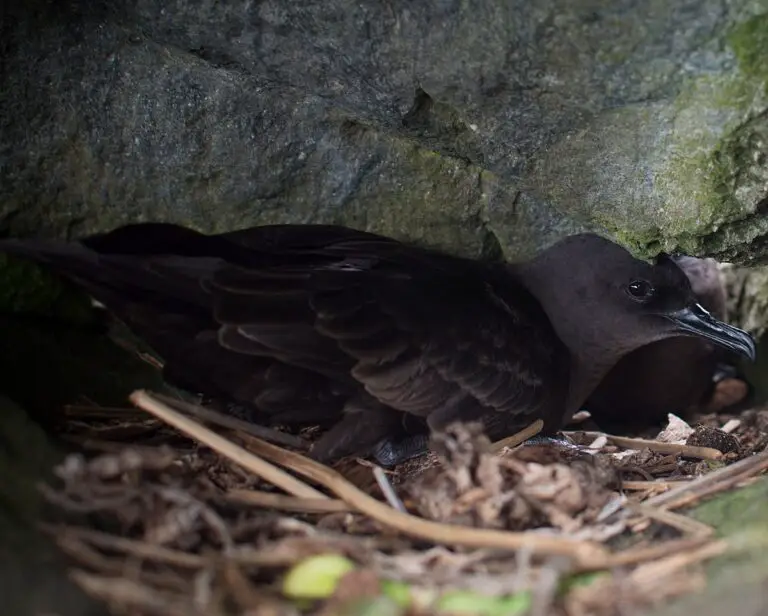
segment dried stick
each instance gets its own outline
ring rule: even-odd
[[[298,497],[328,499],[326,495],[266,461],[261,459],[209,429],[179,413],[141,389],[131,394],[130,399],[133,404],[169,424],[184,433],[244,467],[256,475],[289,493]]]
[[[654,545],[639,547],[634,547],[615,554],[610,557],[610,561],[605,568],[609,568],[629,566],[645,563],[672,556],[677,554],[688,553],[713,543],[721,544],[720,541],[712,541],[701,538],[687,538],[683,539],[668,541]]]
[[[302,498],[263,491],[243,489],[232,489],[225,493],[225,498],[234,503],[264,507],[278,510],[308,513],[325,513],[348,512],[355,510],[344,502],[337,499],[328,499]]]
[[[150,543],[113,535],[99,531],[80,527],[60,525],[51,525],[43,524],[41,529],[52,536],[62,538],[73,537],[81,541],[89,543],[100,548],[128,554],[156,562],[160,562],[185,568],[201,568],[208,564],[211,559],[201,556],[176,550]]]
[[[386,474],[382,468],[374,465],[373,470],[374,477],[388,504],[395,509],[399,511],[407,511],[403,503],[398,496],[392,484],[387,477]]]
[[[119,604],[126,607],[139,608],[150,614],[177,616],[189,616],[200,613],[191,602],[183,597],[153,589],[122,577],[109,577],[92,574],[81,570],[75,570],[70,573],[71,578],[90,595],[105,601]]]
[[[518,432],[517,433],[495,442],[491,446],[491,451],[497,452],[506,447],[514,447],[537,435],[543,428],[544,424],[542,420],[538,419],[526,428]]]
[[[750,457],[700,477],[684,485],[644,501],[646,505],[668,509],[677,508],[697,499],[726,489],[760,473],[768,469],[768,450]]]
[[[430,540],[438,543],[517,550],[529,547],[536,553],[568,556],[583,566],[595,566],[606,561],[607,551],[600,545],[590,542],[537,535],[530,533],[516,533],[464,527],[457,525],[437,523],[395,510],[360,490],[335,471],[300,454],[286,450],[246,434],[239,435],[262,455],[328,488],[351,506],[382,524],[408,535]],[[130,395],[132,403],[166,422],[269,481],[276,479],[273,483],[296,496],[310,498],[327,497],[265,461],[172,409],[143,390],[137,390]],[[287,478],[296,483],[287,482]]]
[[[714,533],[714,529],[708,525],[688,517],[658,508],[647,505],[647,503],[637,503],[627,502],[624,506],[625,509],[675,528],[696,538],[708,538]]]
[[[326,487],[357,510],[384,525],[408,535],[443,544],[516,550],[530,548],[534,554],[567,556],[572,558],[582,566],[599,567],[607,561],[608,551],[597,543],[519,532],[508,532],[474,528],[435,522],[396,510],[363,492],[334,470],[297,453],[288,451],[250,436],[241,434],[242,439],[260,455],[284,466]]]
[[[152,392],[152,397],[179,411],[196,417],[204,421],[213,423],[222,427],[238,430],[277,444],[304,450],[309,449],[309,442],[299,437],[252,423],[188,402],[172,398],[163,394]]]
[[[638,450],[646,448],[656,452],[662,453],[679,454],[686,457],[718,461],[722,459],[724,454],[715,448],[691,446],[644,439],[623,437],[595,432],[584,432],[584,434],[594,438],[601,436],[605,436],[610,443],[626,449],[631,449]]]
[[[647,490],[666,491],[676,487],[683,486],[691,483],[691,481],[676,481],[652,480],[650,481],[621,481],[621,488],[630,491],[642,491]]]

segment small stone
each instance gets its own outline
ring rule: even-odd
[[[717,428],[702,425],[696,427],[693,433],[690,435],[685,444],[689,446],[706,447],[716,449],[725,454],[740,451],[741,447],[739,439],[735,436]]]

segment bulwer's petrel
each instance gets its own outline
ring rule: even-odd
[[[348,455],[374,455],[382,464],[393,464],[417,452],[407,441],[455,421],[482,421],[491,440],[499,440],[542,418],[545,436],[558,431],[623,355],[644,345],[676,336],[694,336],[754,359],[755,345],[748,333],[719,321],[697,303],[688,279],[672,258],[662,255],[653,265],[634,258],[619,245],[591,233],[567,237],[525,263],[483,262],[449,255],[374,234],[337,226],[315,225],[263,226],[210,236],[168,223],[141,223],[70,243],[32,239],[0,241],[0,250],[42,262],[76,282],[123,321],[165,360],[165,377],[172,383],[214,397],[222,397],[252,408],[254,420],[261,423],[329,426],[312,448],[312,456],[324,462]]]
[[[713,344],[702,338],[677,336],[661,340],[641,347],[627,354],[605,376],[584,405],[598,425],[609,432],[624,433],[663,425],[671,412],[687,419],[695,411],[707,411],[712,403],[717,384],[726,379],[741,380],[737,365],[738,355],[727,349]],[[672,257],[689,279],[693,291],[699,303],[718,320],[727,319],[726,289],[716,260],[681,255]],[[750,385],[743,380],[741,386],[726,391],[732,397],[717,401],[725,402],[725,409],[741,403],[750,395]],[[733,399],[733,393],[741,396]]]

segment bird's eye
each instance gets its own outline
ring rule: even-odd
[[[644,280],[633,280],[627,287],[628,294],[635,300],[646,300],[651,298],[654,293],[654,288],[650,283]]]

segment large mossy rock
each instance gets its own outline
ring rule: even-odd
[[[764,0],[686,0],[681,2],[482,0],[412,3],[328,0],[206,2],[202,0],[44,3],[13,0],[4,7],[0,105],[0,219],[12,234],[76,235],[136,220],[172,220],[210,231],[278,221],[337,222],[413,239],[467,254],[524,256],[561,235],[582,228],[603,229],[642,255],[675,248],[742,261],[766,254],[768,179],[768,3]]]
[[[742,616],[761,616],[765,614],[768,604],[768,510],[765,505],[768,494],[768,478],[764,477],[750,486],[720,495],[703,503],[693,511],[693,517],[716,528],[718,536],[726,540],[730,549],[707,564],[707,586],[701,592],[690,594],[659,608],[653,612],[654,616],[686,616],[693,614],[700,616],[716,616],[727,614]]]

